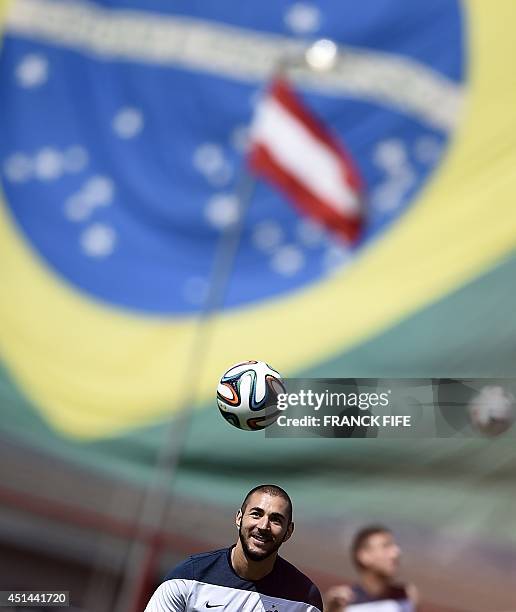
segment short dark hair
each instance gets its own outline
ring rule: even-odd
[[[289,496],[284,489],[276,485],[267,484],[263,484],[255,487],[248,492],[243,501],[241,506],[241,510],[242,514],[244,513],[249,499],[254,493],[259,492],[265,493],[274,496],[278,496],[282,498],[287,502],[288,506],[288,513],[289,511],[288,521],[289,525],[292,521],[292,502]]]
[[[361,569],[365,569],[364,565],[358,560],[358,553],[367,545],[369,538],[376,534],[387,533],[391,533],[391,530],[383,525],[379,524],[372,524],[374,525],[369,525],[362,528],[356,533],[353,539],[351,549],[351,559],[356,568]]]

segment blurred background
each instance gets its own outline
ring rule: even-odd
[[[262,358],[286,376],[359,377],[513,377],[516,358],[515,238],[516,82],[513,69],[515,4],[510,0],[435,0],[425,3],[403,0],[238,2],[165,0],[17,0],[0,4],[3,27],[0,60],[0,162],[2,189],[0,216],[0,589],[61,589],[70,591],[73,610],[140,610],[168,569],[187,555],[227,545],[236,539],[233,516],[248,489],[269,480],[286,488],[294,500],[296,535],[282,550],[323,588],[354,577],[347,550],[354,531],[376,520],[393,528],[404,553],[404,576],[419,585],[425,611],[516,611],[516,449],[511,438],[392,440],[267,439],[262,432],[243,432],[229,426],[219,415],[214,397],[218,377],[234,362]],[[305,104],[346,148],[363,182],[364,223],[359,239],[351,244],[299,213],[274,185],[256,178],[236,252],[231,251],[245,181],[249,126],[273,72],[288,59],[291,84]],[[335,42],[335,62],[323,73],[305,61],[304,51],[321,38]],[[207,297],[223,293],[223,304],[208,318]],[[216,272],[222,253],[227,255],[229,278]]]

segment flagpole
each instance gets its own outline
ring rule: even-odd
[[[115,612],[141,612],[144,604],[143,598],[154,576],[159,559],[160,545],[160,534],[163,529],[171,497],[170,492],[171,484],[176,476],[183,446],[192,422],[192,407],[195,403],[197,389],[195,383],[201,378],[206,352],[205,347],[209,342],[213,315],[222,307],[243,232],[245,218],[253,196],[257,180],[243,167],[236,188],[238,211],[237,220],[225,229],[218,242],[209,290],[200,315],[185,373],[186,379],[195,371],[194,385],[190,396],[166,431],[165,441],[160,449],[150,484],[145,490],[133,540],[125,560],[123,580],[115,606]],[[272,78],[282,76],[295,66],[306,65],[313,70],[327,70],[331,68],[336,51],[335,43],[327,40],[317,41],[302,53],[280,57],[271,71]]]

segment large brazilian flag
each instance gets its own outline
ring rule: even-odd
[[[516,260],[513,255],[516,238],[516,78],[514,70],[516,4],[511,0],[435,0],[426,3],[398,0],[244,3],[232,0],[214,2],[17,0],[5,6],[0,72],[0,156],[2,187],[0,210],[0,393],[2,434],[63,457],[137,480],[147,479],[168,424],[185,406],[194,411],[174,488],[185,495],[235,502],[246,485],[269,479],[280,480],[314,513],[362,512],[381,507],[387,517],[403,514],[398,499],[411,495],[412,520],[426,522],[452,521],[462,492],[439,478],[449,464],[461,465],[464,472],[514,466],[515,456],[504,440],[446,445],[440,440],[398,444],[372,440],[273,440],[231,428],[217,414],[213,395],[218,378],[232,363],[262,358],[285,375],[405,377],[513,376],[516,334]],[[337,65],[331,72],[316,74],[299,62],[290,75],[304,101],[347,146],[365,182],[367,223],[359,245],[345,244],[300,216],[272,187],[258,182],[246,218],[222,310],[199,331],[199,317],[208,292],[217,245],[237,214],[236,189],[244,169],[247,128],[263,87],[280,60],[300,54],[311,41],[326,37],[338,43]],[[509,513],[510,493],[501,485],[496,496],[500,520],[483,531],[487,538],[515,538]],[[396,469],[407,463],[425,466],[426,481],[396,479]],[[393,466],[382,486],[366,487],[363,479],[385,464]]]

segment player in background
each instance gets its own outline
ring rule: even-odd
[[[400,563],[401,551],[391,531],[382,525],[372,525],[363,528],[355,535],[351,549],[351,556],[359,576],[359,581],[350,586],[341,585],[330,588],[325,596],[326,612],[373,612],[387,610],[394,612],[415,612],[417,608],[418,598],[417,588],[413,585],[405,585],[396,581]]]
[[[192,556],[174,569],[156,591],[147,605],[146,612],[193,611],[215,608],[253,612],[322,612],[322,600],[318,589],[307,576],[277,554],[281,545],[291,537],[295,526],[292,520],[292,504],[287,492],[275,485],[260,485],[248,493],[236,515],[235,523],[238,530],[238,539],[235,545],[228,548]]]

